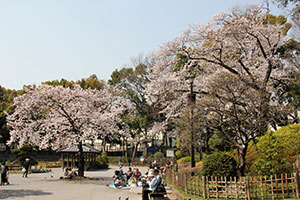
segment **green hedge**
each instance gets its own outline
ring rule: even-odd
[[[118,166],[119,162],[119,156],[108,156],[108,160],[110,164],[117,164]],[[123,164],[127,163],[127,161],[126,157],[122,156],[121,158],[123,163],[125,163]]]
[[[183,157],[178,160],[177,159],[177,163],[186,163],[191,162],[191,157]],[[195,162],[199,162],[199,156],[198,156],[196,157],[195,158]]]
[[[107,169],[109,165],[109,159],[106,152],[102,152],[101,156],[98,156],[96,159],[96,161],[91,162],[89,167],[88,170],[104,169]]]
[[[202,174],[204,176],[225,177],[232,177],[237,176],[237,165],[235,159],[231,156],[223,152],[216,152],[212,154],[207,156],[204,161],[203,163]]]

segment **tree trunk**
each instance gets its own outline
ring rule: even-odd
[[[84,175],[84,155],[83,151],[82,142],[79,142],[78,146],[79,150],[79,155],[78,170],[78,176],[83,177]]]
[[[121,141],[122,157],[123,155],[125,158],[125,154],[124,141],[124,136]],[[127,161],[127,156],[126,159]]]
[[[106,152],[106,141],[104,136],[103,141],[103,151]]]
[[[132,156],[132,160],[135,158],[137,150],[139,143],[135,144],[137,145],[133,145],[134,150]]]
[[[238,147],[238,154],[239,164],[238,168],[241,176],[245,176],[246,159],[246,155],[248,147],[248,144],[245,145],[241,147]]]
[[[5,150],[6,148],[5,153],[11,153],[10,148],[10,146],[5,144]]]
[[[127,140],[128,139],[124,139],[125,141],[125,157],[127,161],[128,153]]]
[[[163,133],[162,144],[161,142],[160,148],[162,152],[165,152],[165,148],[167,147],[167,138],[165,133]]]
[[[173,147],[172,144],[172,138],[170,137],[168,137],[169,141],[169,147],[172,148]]]
[[[144,143],[145,147],[144,150],[143,155],[146,159],[147,156],[147,152],[148,154],[147,150],[148,146],[148,142],[146,141]]]

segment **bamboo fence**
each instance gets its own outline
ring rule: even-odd
[[[166,170],[166,178],[179,188],[187,194],[191,194],[197,196],[207,199],[249,199],[247,200],[256,199],[260,200],[275,199],[299,199],[299,173],[297,172],[290,174],[283,174],[279,176],[261,177],[263,176],[247,177],[217,177],[193,176],[189,173],[185,173],[177,172],[170,170]]]

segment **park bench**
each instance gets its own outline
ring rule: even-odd
[[[153,192],[155,193],[150,193],[150,199],[157,200],[165,200],[165,195],[168,193],[164,192]]]

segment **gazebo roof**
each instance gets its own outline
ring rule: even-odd
[[[79,151],[79,149],[77,145],[75,145],[65,148],[62,149],[57,152],[61,153],[78,153]],[[98,154],[102,153],[96,149],[93,148],[85,145],[82,145],[83,149],[83,153],[100,153]]]

